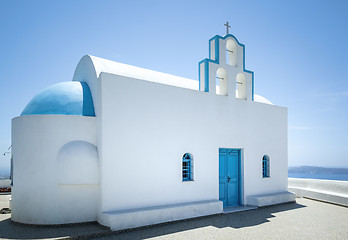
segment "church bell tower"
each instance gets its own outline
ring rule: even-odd
[[[245,46],[239,42],[235,36],[229,33],[229,29],[230,27],[226,21],[226,34],[224,37],[217,35],[209,40],[209,57],[199,62],[199,83],[200,91],[241,99],[249,101],[253,101],[254,89],[254,73],[245,69],[245,60],[244,56],[245,50]]]

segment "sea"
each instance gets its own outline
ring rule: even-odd
[[[331,168],[327,167],[307,166],[300,166],[296,167],[289,167],[288,170],[288,177],[291,178],[297,178],[316,179],[336,180],[343,181],[348,181],[348,168]]]
[[[334,180],[344,181],[348,181],[348,174],[330,174],[312,173],[297,173],[289,172],[288,175],[289,178],[299,178],[316,179]]]

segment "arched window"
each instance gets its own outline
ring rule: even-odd
[[[236,79],[236,98],[243,99],[247,99],[246,78],[244,74],[242,73],[238,73]]]
[[[237,45],[235,41],[231,39],[228,39],[226,42],[226,64],[236,67],[237,65],[238,60],[237,57]]]
[[[265,155],[264,154],[262,161],[262,168],[263,178],[267,178],[270,177],[270,161],[269,156]]]
[[[227,83],[228,79],[227,72],[226,70],[222,68],[218,68],[216,72],[216,94],[223,95],[227,96],[228,94]]]
[[[182,180],[185,181],[193,181],[193,168],[192,155],[188,153],[185,153],[182,158]]]

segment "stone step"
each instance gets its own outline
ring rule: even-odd
[[[174,221],[210,215],[222,213],[223,211],[223,202],[216,200],[210,200],[206,201],[193,202],[180,204],[175,204],[134,209],[115,211],[103,212],[101,215],[100,224],[110,227],[114,231],[125,229],[135,228],[148,225],[152,225],[161,223]]]
[[[259,195],[247,196],[247,201],[248,205],[250,205],[260,207],[277,204],[289,202],[294,202],[296,197],[296,195],[292,193],[288,192],[280,192],[276,193],[267,194]]]

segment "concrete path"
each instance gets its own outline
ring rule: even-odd
[[[302,198],[298,198],[296,203],[290,203],[256,209],[243,212],[212,216],[172,223],[159,225],[121,232],[111,232],[102,228],[96,224],[90,224],[55,227],[35,227],[15,224],[10,221],[10,215],[0,215],[0,238],[11,239],[29,239],[64,238],[82,236],[85,238],[89,235],[88,239],[113,239],[117,240],[130,239],[203,239],[285,239],[289,240],[294,239],[318,240],[323,239],[348,239],[348,208]]]

